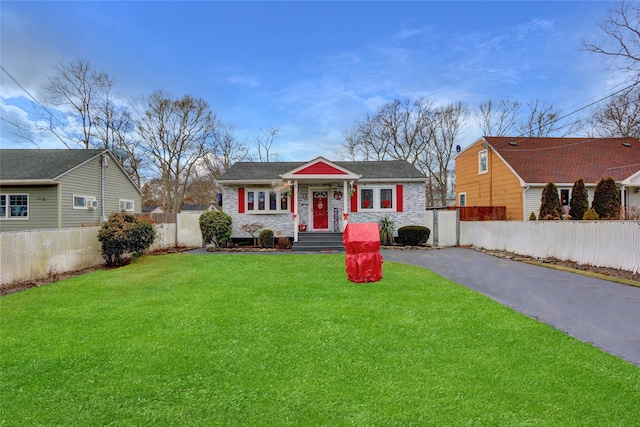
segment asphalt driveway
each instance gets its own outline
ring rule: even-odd
[[[469,249],[449,248],[434,250],[382,250],[383,259],[426,268],[489,297],[514,310],[550,325],[582,341],[590,343],[609,353],[640,366],[640,288],[620,284],[576,274],[500,258]]]

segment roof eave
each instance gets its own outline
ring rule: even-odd
[[[399,177],[395,178],[367,178],[358,180],[360,183],[379,182],[389,183],[408,182],[427,182],[429,178],[408,178]]]
[[[8,180],[0,180],[0,186],[5,185],[57,185],[58,183],[51,179],[10,179]]]

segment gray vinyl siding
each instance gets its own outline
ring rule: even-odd
[[[62,176],[58,180],[61,185],[61,198],[62,228],[96,224],[101,221],[102,209],[101,171],[100,158],[97,157]],[[110,158],[109,165],[105,170],[104,181],[104,212],[107,217],[112,211],[119,211],[119,199],[134,200],[135,213],[140,213],[140,194],[118,166],[113,158]],[[94,209],[73,209],[73,195],[79,195],[93,197],[98,201],[98,207]]]
[[[0,219],[0,231],[12,231],[34,229],[58,228],[57,191],[57,185],[49,185],[47,186],[36,186],[32,187],[22,186],[4,186],[0,187],[0,194],[28,194],[28,219],[20,219],[14,218]]]
[[[523,220],[527,221],[533,211],[538,219],[539,216],[542,194],[544,187],[540,186],[535,187],[530,187],[525,194],[525,207]],[[586,185],[588,196],[589,206],[591,206],[595,189],[595,186]],[[560,196],[560,190],[565,189],[569,189],[569,196],[571,199],[572,191],[572,186],[558,186],[558,193]]]

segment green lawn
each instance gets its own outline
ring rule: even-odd
[[[0,298],[0,425],[113,425],[166,426],[225,425],[258,426],[357,425],[398,426],[421,425],[631,426],[640,424],[640,369],[421,268],[386,262],[383,281],[373,284],[355,284],[346,279],[343,255],[178,255],[146,256],[123,268],[96,272]]]

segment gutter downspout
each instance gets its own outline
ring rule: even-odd
[[[528,220],[528,216],[526,214],[526,194],[530,187],[531,186],[527,185],[524,187],[523,194],[523,221],[527,221]]]
[[[106,166],[105,161],[105,157],[104,153],[101,153],[100,159],[101,171],[101,222],[105,222],[106,221],[104,204],[105,196],[104,182],[105,178],[104,170]]]

